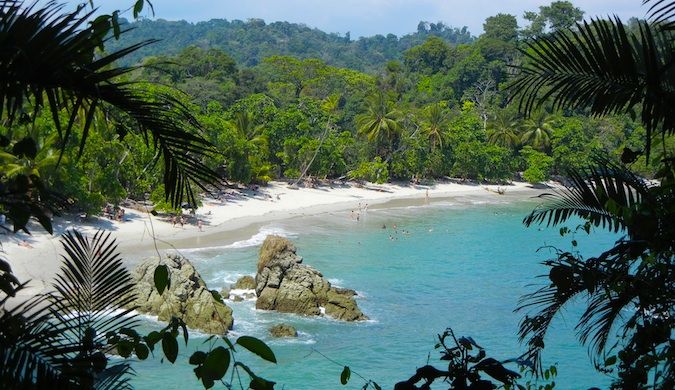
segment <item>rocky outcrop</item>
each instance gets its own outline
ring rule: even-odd
[[[233,325],[232,310],[227,306],[215,300],[206,284],[189,260],[177,254],[169,254],[162,259],[150,258],[142,261],[131,274],[136,282],[137,300],[136,304],[138,312],[157,315],[160,321],[168,321],[173,316],[181,318],[188,327],[214,334],[226,334]],[[162,263],[169,268],[170,284],[160,297],[154,283],[154,274],[156,267]]]
[[[271,235],[267,237],[260,250],[260,255],[258,263],[258,271],[255,278],[257,299],[256,308],[266,310],[271,310],[308,315],[320,315],[325,314],[339,320],[352,321],[364,320],[368,319],[358,307],[354,298],[356,294],[353,290],[343,289],[332,287],[319,271],[309,266],[302,264],[302,258],[296,254],[296,249],[292,242],[285,238]]]
[[[271,336],[279,338],[282,337],[297,337],[298,335],[297,330],[293,326],[286,324],[279,324],[272,326],[269,330]]]
[[[251,276],[246,275],[238,279],[234,285],[233,284],[232,289],[246,290],[250,290],[255,289],[256,285],[255,283],[255,279]]]

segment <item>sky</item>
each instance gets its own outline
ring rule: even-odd
[[[535,11],[542,5],[550,4],[551,0],[546,1],[536,0],[236,0],[151,0],[155,10],[155,18],[170,20],[186,20],[192,22],[204,21],[212,19],[245,20],[252,18],[261,18],[267,22],[286,21],[305,24],[328,32],[344,34],[350,32],[352,39],[362,36],[393,33],[399,36],[416,31],[419,21],[441,22],[453,27],[467,26],[472,34],[479,35],[482,31],[482,24],[487,17],[500,13],[508,13],[521,17],[525,11]],[[616,15],[625,20],[633,16],[644,17],[648,8],[641,6],[642,0],[572,0],[574,4],[586,12],[585,17]],[[115,9],[128,9],[136,0],[99,0],[94,3],[99,6],[101,11],[108,12]],[[71,0],[70,3],[79,3],[84,0],[76,1]],[[144,12],[143,15],[150,17],[150,13]]]

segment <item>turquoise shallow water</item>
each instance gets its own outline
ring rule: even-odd
[[[560,238],[557,229],[524,228],[521,220],[537,204],[533,201],[482,203],[459,197],[425,205],[371,209],[356,222],[345,212],[298,218],[265,226],[251,239],[226,247],[185,251],[212,289],[225,287],[241,276],[254,274],[258,245],[267,233],[280,233],[292,238],[306,263],[318,269],[335,285],[355,289],[362,295],[358,303],[372,321],[360,323],[344,323],[324,318],[308,318],[292,315],[255,311],[253,301],[228,303],[234,310],[235,322],[234,337],[246,334],[268,341],[280,362],[276,365],[260,363],[251,355],[241,352],[239,358],[252,365],[260,375],[277,382],[278,389],[358,389],[364,385],[354,374],[348,387],[339,384],[341,367],[320,355],[317,351],[387,388],[413,374],[416,368],[425,365],[429,356],[436,363],[435,335],[452,326],[456,334],[471,336],[487,350],[488,355],[501,360],[519,355],[523,350],[516,338],[518,322],[522,315],[513,312],[521,295],[534,290],[543,280],[535,277],[545,271],[539,263],[549,252],[536,250],[544,245],[557,245],[569,250],[569,238]],[[555,335],[546,342],[545,364],[558,363],[557,389],[586,389],[592,386],[606,388],[610,379],[595,372],[585,349],[576,342],[573,328],[580,310],[580,306],[568,309],[554,324]],[[177,388],[200,388],[186,359],[197,348],[204,349],[206,336],[193,333],[190,344],[179,359],[180,364],[160,363],[159,359],[133,364],[138,376],[132,383],[138,389]],[[617,237],[597,231],[591,236],[578,236],[580,252],[591,254],[609,246]],[[292,323],[301,333],[297,340],[274,340],[267,336],[267,327],[280,322]],[[147,329],[157,328],[158,324],[146,320]],[[396,223],[398,234],[391,228]]]

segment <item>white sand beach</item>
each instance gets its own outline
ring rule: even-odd
[[[449,182],[430,185],[367,184],[363,186],[351,182],[343,185],[291,188],[284,182],[273,182],[256,190],[232,191],[219,199],[206,198],[194,217],[185,212],[186,222],[182,227],[178,220],[173,224],[169,216],[157,216],[131,209],[125,209],[124,221],[110,220],[103,217],[90,217],[82,223],[77,216],[54,218],[54,234],[50,235],[34,222],[31,226],[31,236],[23,233],[1,235],[0,240],[5,259],[9,261],[15,274],[21,282],[30,280],[29,286],[20,293],[27,295],[32,295],[44,290],[61,265],[62,246],[59,240],[65,230],[76,228],[85,233],[92,234],[99,229],[110,231],[117,240],[123,258],[133,259],[174,248],[191,248],[226,244],[251,236],[249,226],[259,223],[289,218],[302,215],[312,215],[330,212],[345,212],[345,218],[355,218],[361,209],[400,199],[421,199],[430,201],[456,196],[487,197],[499,197],[498,191],[505,190],[508,196],[516,193],[525,197],[534,196],[542,192],[526,184],[517,182],[507,186],[460,184]],[[201,231],[198,225],[198,220],[202,221]]]

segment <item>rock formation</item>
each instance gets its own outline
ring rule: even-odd
[[[297,330],[293,326],[286,324],[278,324],[273,326],[269,330],[270,334],[274,337],[297,337],[298,335]]]
[[[255,283],[255,279],[251,276],[246,275],[238,279],[236,283],[232,286],[232,289],[249,290],[255,289],[256,285]]]
[[[257,299],[256,308],[266,310],[272,310],[309,315],[320,315],[325,314],[339,320],[351,321],[364,320],[368,319],[358,307],[354,298],[356,294],[353,290],[343,289],[332,287],[319,271],[309,266],[302,264],[302,258],[296,254],[296,249],[292,242],[285,238],[271,235],[266,238],[260,250],[257,273],[255,278]]]
[[[137,303],[138,312],[156,315],[163,321],[167,321],[173,316],[181,318],[188,327],[215,334],[226,334],[233,325],[232,311],[228,306],[216,301],[203,280],[192,264],[185,258],[176,254],[169,254],[161,260],[157,258],[150,258],[141,262],[131,274],[136,282]],[[164,264],[169,268],[170,284],[160,296],[154,284],[154,275],[155,269],[159,264]]]

